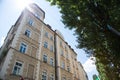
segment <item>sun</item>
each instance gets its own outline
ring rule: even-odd
[[[34,3],[33,2],[32,0],[14,0],[16,7],[23,10],[23,9],[29,5],[30,3]]]

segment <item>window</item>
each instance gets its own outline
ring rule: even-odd
[[[54,80],[54,75],[52,73],[50,76],[50,80]]]
[[[70,72],[70,68],[71,67],[67,66],[67,71]]]
[[[60,46],[62,46],[62,41],[60,41]]]
[[[25,53],[26,51],[27,45],[23,43],[21,43],[20,50],[21,53]]]
[[[66,78],[64,77],[62,77],[62,80],[66,80]]]
[[[45,53],[43,56],[43,61],[46,62],[47,62],[47,55]]]
[[[26,36],[29,37],[30,37],[30,32],[31,34],[30,30],[26,30],[25,33]]]
[[[51,40],[53,41],[53,36],[51,36],[50,39]]]
[[[65,63],[63,62],[62,61],[61,66],[64,70],[65,68]]]
[[[65,45],[65,49],[67,52],[67,47]]]
[[[74,72],[74,77],[76,77],[76,72]]]
[[[61,53],[61,56],[64,56],[64,53],[62,49],[60,53]]]
[[[66,45],[65,47],[65,51],[67,49]]]
[[[45,32],[45,36],[48,37],[48,32]]]
[[[69,77],[68,80],[71,80]]]
[[[50,65],[54,66],[54,62],[53,58],[50,58]]]
[[[42,80],[47,80],[47,72],[45,71],[43,71],[42,76]]]
[[[36,13],[34,15],[39,19],[40,19],[40,15]]]
[[[30,26],[33,26],[34,23],[32,19],[29,19],[29,22],[28,22]]]
[[[53,52],[53,45],[50,46],[50,51]]]
[[[67,60],[69,57],[67,52],[66,55]]]
[[[22,62],[16,62],[13,69],[13,74],[18,75],[20,75],[22,70]]]
[[[48,43],[46,42],[44,42],[44,47],[47,48],[48,48]]]

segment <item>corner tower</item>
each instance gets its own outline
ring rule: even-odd
[[[32,12],[36,17],[37,18],[43,21],[44,21],[45,16],[45,12],[39,7],[34,3],[30,4],[27,8],[28,8],[28,11],[29,9],[31,13]]]

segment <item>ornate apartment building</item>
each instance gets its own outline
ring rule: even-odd
[[[27,8],[25,8],[16,22],[11,28],[8,33],[4,41],[4,43],[0,49],[0,79],[5,80],[88,80],[87,77],[87,76],[80,62],[77,61],[77,55],[73,49],[71,47],[64,39],[64,38],[61,33],[57,30],[54,31],[50,26],[44,23],[45,13],[42,9],[40,9],[36,4],[32,4]]]

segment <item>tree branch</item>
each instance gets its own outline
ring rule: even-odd
[[[108,30],[109,30],[116,35],[120,37],[120,32],[115,29],[111,26],[107,24],[107,26]]]

